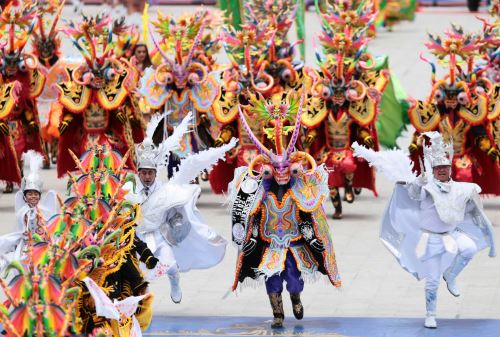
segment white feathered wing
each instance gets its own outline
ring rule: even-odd
[[[194,154],[189,155],[181,161],[178,171],[173,176],[170,181],[171,183],[178,184],[188,184],[198,176],[201,171],[211,169],[213,165],[215,165],[219,159],[224,159],[226,152],[236,146],[237,142],[237,138],[232,138],[230,142],[220,147],[213,148]]]
[[[180,145],[182,139],[189,131],[189,127],[192,120],[192,112],[189,112],[183,119],[181,123],[177,126],[169,137],[162,142],[159,146],[159,163],[166,163],[168,159],[169,153],[178,149]]]
[[[393,182],[410,182],[416,179],[416,175],[413,171],[413,163],[408,156],[408,155],[401,150],[394,150],[376,151],[367,148],[355,142],[351,145],[354,150],[354,156],[363,158],[370,163],[369,164],[377,169],[377,171],[383,173],[387,179]]]

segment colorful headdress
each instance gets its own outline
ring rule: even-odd
[[[177,126],[172,134],[157,147],[153,142],[153,135],[159,124],[166,116],[166,114],[153,116],[147,126],[144,142],[136,146],[137,160],[137,169],[156,169],[168,166],[168,159],[170,152],[178,149],[180,141],[187,132],[191,122],[192,114],[188,113],[184,118],[182,122]]]
[[[105,146],[98,146],[75,161],[81,172],[77,177],[70,176],[70,185],[75,193],[65,201],[60,212],[49,219],[42,219],[44,225],[40,227],[41,233],[28,232],[25,258],[21,261],[14,261],[7,268],[7,273],[13,270],[17,272],[7,285],[5,281],[0,280],[0,285],[9,301],[0,305],[0,318],[8,336],[73,336],[86,332],[80,331],[82,314],[93,314],[83,296],[81,280],[87,276],[91,278],[102,287],[107,276],[115,272],[120,268],[133,245],[135,232],[131,229],[139,215],[139,206],[131,204],[124,199],[125,192],[122,188],[129,174],[120,172],[125,159]]]
[[[481,47],[480,52],[487,63],[486,66],[482,67],[477,71],[478,77],[483,73],[486,73],[486,76],[494,83],[500,81],[500,73],[498,69],[500,66],[500,21],[498,18],[499,13],[496,13],[496,21],[492,22],[486,19],[480,17],[476,17],[483,22],[483,33],[481,37],[482,46]],[[496,1],[496,3],[492,4],[492,10],[496,6],[500,9],[499,1]],[[493,12],[492,15],[495,15]]]
[[[466,85],[457,79],[457,72],[461,70],[463,65],[467,66],[468,72],[472,74],[474,58],[478,55],[478,51],[481,46],[481,42],[479,36],[465,33],[461,27],[452,25],[452,29],[446,31],[444,37],[428,34],[429,40],[425,45],[429,50],[433,54],[437,57],[440,62],[447,64],[449,71],[448,79],[450,86],[464,87],[464,91]],[[425,61],[431,64],[432,68],[432,72],[433,92],[439,86],[444,84],[445,80],[436,81],[435,76],[435,65],[427,59],[420,57]]]
[[[164,51],[162,46],[155,38],[151,29],[150,34],[151,38],[158,52],[162,55],[163,61],[157,68],[155,74],[155,79],[158,85],[164,86],[174,84],[180,89],[183,88],[188,84],[192,86],[204,83],[208,78],[208,71],[207,66],[196,60],[196,49],[201,40],[205,24],[203,16],[203,11],[197,12],[193,17],[181,18],[177,23],[172,16],[165,15],[158,11],[158,19],[152,23],[157,31],[164,37],[162,42],[168,50],[173,50],[175,54],[173,58]]]
[[[221,46],[219,32],[224,22],[224,17],[221,11],[217,10],[210,10],[203,8],[199,8],[194,13],[186,14],[176,19],[170,15],[166,15],[159,11],[158,12],[157,20],[152,22],[154,29],[161,35],[161,41],[158,41],[162,51],[173,51],[175,61],[180,64],[187,55],[192,54],[192,58],[202,63],[207,66],[212,66],[214,62],[212,59],[213,55],[218,52]],[[155,59],[156,55],[161,51],[157,48],[153,52],[152,58]],[[197,41],[193,43],[196,37]]]
[[[98,15],[94,17],[83,16],[83,21],[77,24],[71,22],[61,30],[71,39],[74,46],[80,51],[86,62],[74,70],[72,74],[72,79],[77,83],[83,85],[87,85],[91,84],[97,87],[103,86],[103,81],[111,81],[119,74],[123,73],[125,69],[122,58],[119,62],[119,59],[137,42],[139,34],[137,28],[133,26],[124,26],[124,19],[120,21],[113,21],[111,15]],[[114,41],[114,34],[116,37]]]
[[[15,74],[18,70],[25,71],[29,69],[36,69],[38,65],[36,57],[29,53],[23,51],[35,26],[36,22],[36,7],[32,4],[26,4],[21,8],[15,8],[12,3],[5,7],[0,15],[0,32],[4,39],[0,40],[0,49],[2,57],[1,62],[1,69],[3,74],[11,75]]]
[[[323,55],[332,55],[325,60],[317,50],[316,53],[316,58],[321,68],[327,73],[326,68],[333,66],[336,68],[335,72],[338,79],[344,78],[348,80],[350,76],[358,66],[362,70],[372,70],[375,64],[373,56],[366,52],[366,47],[370,39],[367,36],[366,32],[373,19],[373,15],[369,12],[365,13],[363,9],[366,3],[363,1],[354,13],[341,10],[339,5],[331,6],[327,6],[328,12],[320,15],[323,17],[322,24],[322,31],[319,36],[319,41],[323,50]],[[344,74],[344,68],[347,64],[346,72]],[[355,16],[358,21],[352,21]]]
[[[274,78],[265,72],[261,65],[264,60],[265,52],[264,54],[266,34],[264,30],[258,30],[254,27],[249,27],[241,31],[236,31],[231,28],[224,33],[224,41],[223,45],[227,55],[231,63],[233,70],[237,70],[239,82],[248,82],[247,85],[252,87],[255,91],[264,93],[274,86]]]
[[[244,4],[247,11],[246,16],[247,21],[258,22],[263,23],[268,31],[275,31],[278,38],[286,41],[288,32],[294,22],[298,6],[296,0],[254,0]],[[247,25],[243,24],[241,28],[245,29]]]
[[[245,4],[245,22],[241,26],[242,30],[246,30],[250,27],[259,27],[259,30],[264,30],[267,36],[272,42],[271,48],[276,49],[275,51],[269,50],[270,54],[288,54],[285,56],[290,56],[293,51],[293,46],[290,47],[287,36],[290,29],[295,21],[297,32],[297,37],[299,41],[293,45],[303,42],[305,36],[304,27],[305,7],[303,2],[295,0],[254,0]],[[301,44],[301,57],[305,58],[305,48]]]
[[[375,64],[374,56],[370,53],[366,52],[366,46],[369,40],[365,35],[366,29],[359,29],[353,33],[353,29],[349,26],[345,26],[344,30],[340,32],[334,30],[328,25],[323,25],[323,31],[320,36],[320,40],[326,57],[316,50],[316,59],[323,76],[321,76],[312,69],[308,69],[308,72],[314,72],[310,76],[315,79],[312,88],[313,94],[324,99],[336,98],[339,94],[343,96],[338,99],[340,105],[347,99],[353,101],[358,101],[364,99],[368,91],[366,84],[361,81],[354,79],[356,73],[374,70]]]
[[[427,163],[429,163],[432,168],[438,166],[451,166],[453,158],[453,142],[451,139],[449,143],[445,142],[442,135],[438,132],[426,132],[421,135],[430,137],[430,146],[424,146],[424,157]]]
[[[49,59],[56,55],[58,55],[61,41],[56,36],[57,32],[56,27],[60,17],[62,10],[64,7],[65,1],[48,0],[48,1],[39,2],[38,6],[39,12],[37,25],[38,31],[36,29],[33,31],[34,43],[33,45],[39,57],[43,59]],[[48,34],[45,24],[47,21],[45,20],[47,15],[54,15],[52,23],[48,25]]]
[[[273,124],[273,127],[264,129],[268,139],[275,144],[275,150],[273,151],[264,146],[253,133],[247,122],[244,114],[239,106],[239,114],[245,129],[252,141],[256,146],[260,153],[249,165],[247,173],[251,176],[256,177],[254,171],[257,171],[259,165],[261,166],[259,175],[266,179],[274,177],[278,183],[283,184],[288,182],[291,174],[298,174],[302,169],[302,161],[307,160],[311,167],[309,173],[314,172],[316,168],[315,160],[307,153],[299,151],[295,151],[295,144],[298,138],[300,130],[300,122],[303,109],[304,97],[304,92],[298,100],[298,92],[290,91],[285,95],[276,95],[268,100],[264,99],[260,94],[258,98],[254,95],[250,95],[249,105],[248,109],[249,114],[265,125]],[[290,140],[286,147],[284,137],[291,133]],[[287,120],[292,125],[286,125]]]
[[[372,1],[363,0],[353,9],[353,4],[349,1],[340,1],[332,4],[327,1],[324,4],[322,13],[318,7],[315,8],[319,16],[320,15],[323,21],[323,25],[327,25],[332,29],[341,32],[348,26],[354,29],[365,29],[369,27],[375,19],[378,13],[374,9],[374,5]]]

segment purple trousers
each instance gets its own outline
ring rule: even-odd
[[[283,282],[286,281],[286,288],[289,293],[301,293],[304,288],[304,282],[301,278],[301,272],[298,270],[295,259],[290,251],[287,251],[287,257],[285,263],[285,269],[280,273],[268,278],[265,282],[266,288],[268,294],[273,293],[283,293]]]

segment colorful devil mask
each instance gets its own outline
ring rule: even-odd
[[[298,92],[290,91],[286,94],[277,94],[266,100],[259,94],[258,98],[254,95],[250,95],[249,106],[246,110],[258,121],[265,125],[273,125],[269,128],[263,128],[269,140],[275,144],[275,151],[266,148],[257,138],[253,133],[245,118],[240,106],[238,106],[241,120],[246,131],[260,152],[260,154],[249,164],[248,171],[249,175],[256,178],[273,179],[280,185],[287,185],[290,181],[291,177],[304,173],[303,161],[305,160],[310,164],[311,168],[306,174],[314,172],[316,168],[315,160],[307,153],[299,151],[295,151],[295,144],[298,138],[300,130],[300,121],[304,99],[304,93],[298,100]],[[285,148],[284,137],[291,133],[289,144]],[[289,121],[290,125],[286,125]]]
[[[21,8],[17,8],[10,4],[3,11],[0,16],[0,32],[4,37],[0,42],[0,68],[3,76],[15,76],[19,71],[24,72],[35,69],[39,66],[36,59],[31,53],[22,52],[36,23],[36,11],[34,6],[26,5]]]
[[[163,61],[156,70],[155,75],[155,80],[158,85],[174,87],[179,90],[205,83],[208,78],[208,67],[199,61],[196,56],[198,45],[200,44],[205,26],[204,11],[198,11],[193,16],[181,18],[177,22],[171,17],[158,12],[158,19],[152,23],[157,31],[162,35],[164,39],[161,43],[166,45],[168,50],[174,50],[174,58],[163,51],[162,47],[155,38],[151,30],[151,38],[157,49],[161,54]]]
[[[323,8],[324,13],[319,13],[324,21],[323,24],[326,24],[335,30],[341,32],[348,26],[355,29],[368,27],[375,19],[377,12],[374,8],[373,3],[369,1],[362,1],[356,6],[354,2],[350,1],[344,1],[340,0],[332,4],[327,1],[323,4],[324,10]]]
[[[224,33],[224,47],[234,69],[239,69],[240,77],[240,87],[252,87],[253,91],[265,94],[267,96],[284,89],[288,87],[295,88],[300,84],[299,73],[303,66],[303,62],[293,59],[295,47],[304,41],[300,40],[292,43],[288,40],[287,35],[296,15],[297,6],[293,0],[260,0],[247,3],[244,10],[245,22],[241,25],[242,31],[236,31],[230,26]]]
[[[436,36],[429,34],[429,40],[425,45],[438,59],[438,61],[445,62],[448,67],[448,74],[445,79],[437,80],[435,75],[436,67],[434,63],[427,59],[421,56],[421,59],[429,63],[432,68],[432,79],[433,87],[427,101],[433,101],[444,104],[447,109],[456,109],[460,106],[474,104],[475,98],[479,95],[490,94],[492,90],[492,85],[490,81],[483,77],[478,79],[473,67],[474,59],[478,56],[478,52],[481,47],[481,42],[479,36],[471,34],[466,34],[461,27],[453,25],[451,29],[445,32],[444,37]]]
[[[72,71],[71,75],[73,81],[80,85],[89,86],[98,89],[104,87],[107,82],[114,81],[117,75],[126,73],[125,65],[127,61],[120,59],[131,47],[137,40],[138,33],[136,28],[131,26],[123,26],[123,21],[113,21],[110,15],[98,16],[94,17],[83,17],[83,21],[77,24],[72,22],[67,26],[63,28],[63,32],[72,40],[73,44],[82,54],[86,62],[82,64]],[[115,34],[117,36],[115,42],[113,38]]]
[[[36,53],[41,60],[48,61],[58,56],[61,40],[55,36],[57,35],[56,27],[60,17],[65,1],[53,1],[40,2],[38,7],[40,13],[38,17],[37,28],[33,33],[34,41],[33,45]],[[45,25],[47,21],[45,16],[55,14],[54,18],[47,33]]]
[[[349,102],[364,100],[368,91],[367,85],[361,81],[356,79],[360,77],[360,73],[372,71],[375,65],[375,61],[373,55],[365,51],[368,40],[364,35],[365,30],[361,29],[353,33],[351,26],[346,26],[342,32],[336,32],[324,23],[324,30],[320,36],[320,41],[324,50],[325,55],[329,55],[327,58],[316,51],[316,58],[320,69],[320,73],[312,69],[307,69],[307,72],[313,80],[312,91],[313,95],[327,101],[331,101],[334,106],[342,106]]]

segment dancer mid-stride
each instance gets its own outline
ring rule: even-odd
[[[253,134],[240,109],[240,117],[249,135],[261,153],[246,167],[240,167],[235,173],[235,178],[228,188],[231,193],[232,213],[232,230],[233,240],[239,248],[233,291],[241,284],[264,278],[274,317],[272,328],[283,327],[284,314],[282,298],[283,282],[286,281],[293,307],[294,316],[298,319],[302,319],[304,312],[300,297],[304,287],[304,279],[326,275],[334,286],[341,286],[340,278],[338,274],[332,241],[322,203],[328,196],[328,174],[322,165],[317,167],[313,158],[307,153],[295,150],[294,146],[298,137],[303,99],[295,92],[291,91],[283,100],[271,99],[265,100],[262,96],[257,100],[250,102],[253,110],[261,117],[274,121],[274,127],[265,130],[270,139],[275,142],[276,152],[267,149]],[[286,148],[283,142],[286,131],[292,132],[291,140]]]
[[[168,182],[163,182],[157,171],[168,166],[168,157],[170,153],[178,148],[181,140],[188,131],[192,114],[189,113],[170,136],[157,147],[153,142],[153,133],[161,119],[166,116],[153,116],[147,127],[145,140],[137,148],[137,163],[138,171],[135,192],[130,185],[125,186],[130,190],[126,197],[130,201],[141,205],[142,218],[139,222],[136,230],[139,236],[159,260],[163,271],[155,274],[160,277],[163,273],[169,276],[171,288],[170,297],[174,303],[181,303],[182,293],[180,285],[180,272],[186,272],[192,269],[204,269],[212,267],[221,262],[225,254],[227,242],[203,221],[200,213],[196,205],[201,189],[199,185],[190,184],[202,170],[208,169],[224,156],[227,151],[236,145],[235,140],[219,148],[214,148],[193,154],[181,160],[178,170]]]
[[[426,278],[425,290],[426,308],[427,313],[424,324],[425,328],[436,328],[437,292],[441,276],[446,283],[449,291],[455,297],[461,296],[457,283],[457,277],[478,251],[489,246],[489,257],[495,257],[495,248],[492,225],[483,211],[479,194],[481,190],[479,186],[473,183],[457,182],[451,179],[451,169],[453,157],[453,144],[444,142],[443,137],[437,132],[424,133],[431,141],[431,146],[424,146],[425,170],[418,178],[412,171],[412,163],[402,151],[375,152],[353,143],[356,155],[363,157],[391,180],[397,182],[393,195],[385,212],[382,222],[381,239],[402,266],[419,280]],[[428,179],[425,172],[432,172],[432,176]]]

